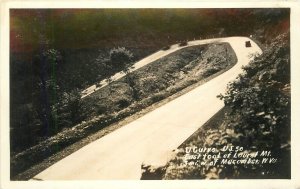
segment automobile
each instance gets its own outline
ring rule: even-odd
[[[246,47],[251,47],[251,42],[250,41],[246,41],[245,44]]]

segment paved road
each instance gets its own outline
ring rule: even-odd
[[[204,84],[164,105],[123,127],[93,142],[58,162],[34,177],[35,179],[50,180],[70,180],[74,179],[79,180],[86,179],[139,179],[141,175],[141,164],[163,165],[168,161],[171,156],[173,150],[177,148],[180,144],[200,127],[219,110],[224,106],[222,101],[216,98],[217,94],[224,93],[228,82],[236,78],[236,76],[242,72],[241,66],[248,64],[251,58],[248,54],[257,53],[261,53],[260,49],[254,42],[247,38],[243,37],[233,37],[229,38],[217,39],[223,42],[229,42],[232,47],[237,54],[238,62],[235,66],[226,72]],[[252,47],[246,49],[245,44],[247,40],[251,41]],[[199,41],[192,41],[190,45],[199,44]],[[206,44],[214,40],[206,40]]]
[[[135,63],[132,68],[131,71],[134,71],[146,65],[151,63],[180,49],[192,46],[198,45],[205,44],[218,41],[220,39],[208,39],[204,40],[198,40],[187,42],[189,43],[185,46],[179,46],[179,44],[175,44],[171,46],[170,47],[168,50],[160,50],[155,53],[154,53]],[[99,82],[100,86],[93,85],[87,88],[81,92],[81,98],[84,98],[88,96],[98,90],[104,87],[108,84],[106,80],[103,80]],[[114,80],[117,80],[125,76],[126,74],[123,72],[119,72],[112,76],[113,81]]]

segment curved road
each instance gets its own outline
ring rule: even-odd
[[[217,94],[224,93],[228,83],[236,78],[242,71],[242,66],[248,64],[252,58],[248,55],[255,53],[262,53],[261,49],[252,41],[248,38],[244,37],[230,37],[210,40],[194,41],[188,43],[191,45],[209,43],[216,41],[227,42],[231,45],[237,56],[238,60],[237,64],[232,68],[221,75],[183,95],[149,113],[144,116],[113,132],[91,143],[63,159],[42,172],[35,176],[34,179],[50,180],[95,179],[140,179],[141,173],[141,164],[164,165],[170,158],[174,149],[175,149],[217,112],[224,106],[223,102],[216,98]],[[252,47],[246,48],[245,41],[251,41]]]
[[[198,40],[187,42],[189,43],[185,46],[179,46],[179,44],[175,44],[169,47],[171,48],[167,50],[160,50],[135,63],[132,68],[131,71],[134,71],[140,68],[157,60],[161,58],[170,54],[171,53],[186,47],[204,44],[215,42],[219,41],[220,39],[217,38],[215,39]],[[81,98],[84,98],[88,96],[98,90],[108,85],[107,81],[105,80],[103,80],[99,82],[100,86],[98,87],[95,85],[93,85],[87,88],[81,92]],[[126,74],[123,72],[119,72],[112,76],[112,80],[114,81],[119,79],[125,76]]]

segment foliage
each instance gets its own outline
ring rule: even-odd
[[[121,67],[123,72],[126,74],[125,77],[127,79],[125,79],[131,92],[131,93],[133,100],[138,100],[140,97],[140,93],[137,87],[136,79],[137,79],[135,74],[133,73],[131,73],[131,69],[133,69],[133,54],[128,50],[124,47],[117,47],[119,48],[115,48],[110,51],[110,59],[111,63],[115,66],[112,67]],[[110,85],[112,81],[109,80],[109,78],[106,80],[108,81]]]
[[[107,9],[99,11],[95,9],[61,9],[14,9],[11,14],[12,26],[12,40],[13,49],[18,49],[22,47],[22,44],[28,44],[26,47],[30,49],[34,48],[38,48],[37,43],[39,36],[36,31],[42,31],[48,41],[58,49],[83,49],[88,46],[93,48],[100,45],[105,48],[111,48],[113,43],[114,46],[133,46],[136,48],[145,48],[145,43],[148,46],[155,46],[157,50],[169,44],[174,44],[178,41],[197,38],[204,38],[210,35],[216,35],[220,33],[227,36],[248,36],[251,34],[255,34],[259,37],[272,39],[283,26],[280,21],[289,17],[289,8],[243,9],[239,8],[233,9],[181,9]],[[280,26],[274,30],[276,24]]]
[[[238,76],[236,80],[228,85],[227,93],[218,97],[223,100],[228,110],[222,123],[218,129],[211,129],[205,130],[205,134],[200,141],[196,136],[188,145],[194,146],[213,147],[219,150],[228,145],[241,146],[248,150],[248,153],[267,150],[271,151],[273,156],[279,160],[277,164],[239,165],[208,165],[186,166],[180,166],[183,161],[183,151],[179,152],[176,157],[166,165],[167,172],[163,177],[165,179],[190,179],[194,178],[211,179],[240,178],[290,178],[290,84],[290,53],[289,38],[288,34],[282,34],[277,37],[266,49],[263,55],[255,58],[250,64],[244,67],[244,73]]]
[[[215,10],[211,9],[201,10],[178,9],[128,10],[111,9],[102,11],[86,10],[50,10],[34,9],[22,10],[16,9],[11,11],[10,17],[11,23],[10,34],[10,134],[12,155],[40,142],[85,119],[102,114],[109,114],[137,101],[145,106],[172,94],[193,83],[202,79],[202,74],[193,76],[185,80],[185,75],[198,64],[199,60],[187,64],[190,55],[179,60],[173,59],[175,65],[161,68],[165,71],[162,78],[160,70],[150,69],[144,73],[157,72],[159,76],[154,78],[150,75],[145,76],[144,80],[130,80],[126,91],[117,91],[125,95],[115,99],[110,99],[105,104],[100,100],[107,97],[95,98],[90,102],[82,102],[79,95],[79,90],[106,78],[118,72],[128,68],[118,62],[119,58],[127,64],[129,58],[132,62],[152,53],[165,46],[189,39],[207,38],[210,34],[222,32],[229,36],[236,35],[250,35],[263,40],[273,39],[274,35],[288,27],[289,9],[229,9]],[[114,106],[121,98],[126,99],[126,103],[119,101],[119,106]],[[109,50],[114,46],[122,46],[113,51]],[[208,69],[207,76],[216,72]],[[286,86],[284,92],[287,93],[290,86]],[[247,16],[247,23],[243,18]],[[149,93],[154,95],[146,97]],[[130,52],[134,52],[134,58]],[[121,48],[126,45],[127,49]],[[268,76],[263,74],[262,78]]]
[[[119,48],[114,48],[110,50],[109,55],[110,60],[113,68],[118,67],[122,68],[122,70],[126,73],[130,68],[132,64],[133,56],[133,54],[128,50],[124,47],[117,47]]]
[[[211,75],[209,74],[205,74],[205,70],[207,70],[212,66],[218,66],[217,72],[226,69],[233,65],[236,61],[234,53],[229,44],[223,43],[224,44],[212,45],[204,45],[188,47],[176,52],[172,53],[141,68],[136,71],[127,73],[127,75],[117,81],[111,81],[109,85],[95,92],[84,99],[85,104],[87,104],[87,111],[90,116],[88,117],[94,117],[97,107],[102,104],[107,106],[107,111],[102,111],[109,114],[115,111],[120,111],[120,108],[140,101],[143,104],[150,105],[163,99]],[[227,61],[221,57],[226,56]],[[126,103],[121,102],[126,98]],[[228,49],[228,54],[226,53],[226,49]],[[208,58],[213,56],[217,58]]]
[[[97,131],[110,124],[114,123],[148,107],[154,103],[162,100],[203,79],[201,76],[195,77],[195,73],[199,69],[206,69],[210,65],[207,61],[207,57],[213,56],[213,52],[218,52],[218,56],[222,57],[231,54],[228,58],[229,62],[219,62],[226,70],[236,62],[236,60],[233,55],[234,53],[228,44],[225,43],[217,47],[200,46],[188,47],[179,51],[166,56],[163,60],[158,60],[142,68],[137,71],[128,73],[129,77],[124,77],[111,83],[111,86],[105,86],[91,95],[83,99],[80,99],[79,91],[75,89],[69,92],[65,90],[59,91],[57,103],[51,105],[51,114],[55,115],[56,119],[52,119],[51,126],[55,135],[30,134],[26,133],[16,135],[14,132],[12,136],[29,136],[34,139],[41,135],[39,143],[29,148],[23,152],[12,155],[12,173],[15,174],[21,171],[51,155],[71,144]],[[105,64],[109,64],[110,60],[99,55],[96,60],[99,65]],[[44,124],[37,118],[38,129]],[[28,128],[24,131],[33,132],[33,128]],[[202,51],[204,60],[198,58]],[[228,47],[231,53],[226,54],[225,51]],[[171,72],[166,74],[166,69]],[[27,158],[32,156],[32,161]],[[24,106],[25,110],[30,107]],[[14,130],[20,132],[20,129]],[[19,141],[15,142],[20,145]]]
[[[11,143],[13,152],[21,150],[25,147],[29,146],[57,133],[66,127],[70,126],[79,122],[82,118],[80,95],[78,88],[70,91],[64,89],[60,79],[63,71],[61,65],[62,57],[60,52],[55,49],[46,49],[38,53],[37,53],[32,63],[31,83],[32,87],[31,100],[23,105],[18,106],[23,108],[11,109],[12,120],[19,120],[17,121],[13,121],[11,126],[12,131]],[[11,103],[21,104],[24,100],[20,101],[12,101]]]
[[[268,48],[268,49],[263,56],[255,58],[254,62],[245,67],[244,66],[245,73],[239,77],[236,81],[229,84],[228,89],[225,95],[221,95],[220,98],[224,100],[225,105],[231,107],[230,115],[237,118],[230,123],[230,127],[236,131],[249,139],[242,145],[256,146],[260,148],[277,148],[281,145],[289,140],[290,110],[290,70],[289,41],[287,35],[280,35]]]

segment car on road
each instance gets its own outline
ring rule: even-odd
[[[250,41],[246,41],[245,44],[246,47],[251,47],[251,42]]]

